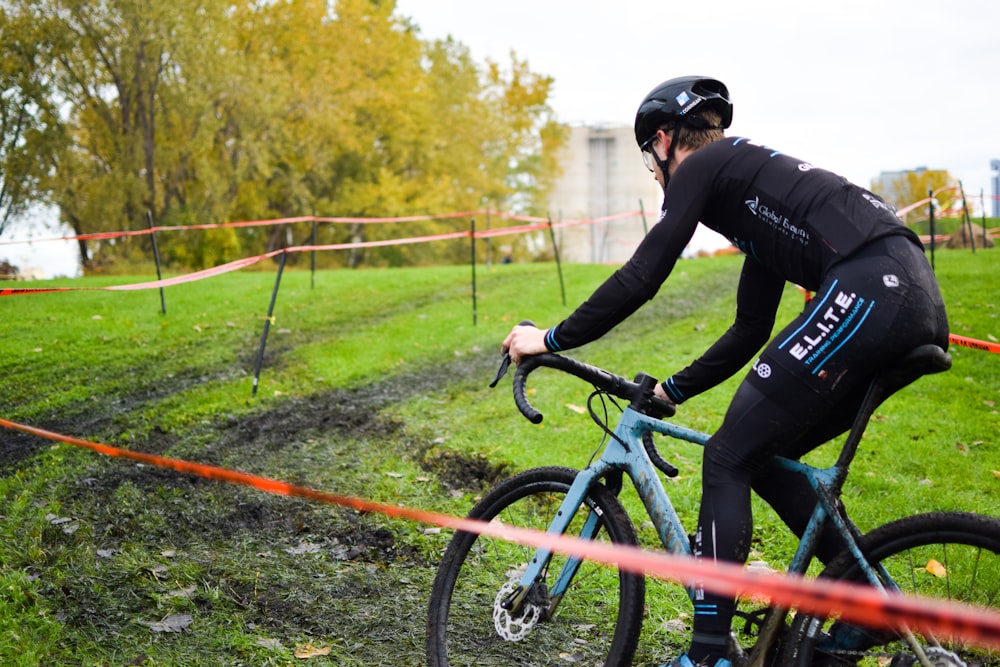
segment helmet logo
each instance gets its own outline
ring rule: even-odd
[[[683,91],[675,97],[675,100],[680,107],[684,107],[691,99],[687,92]]]

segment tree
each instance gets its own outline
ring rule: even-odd
[[[53,165],[54,156],[65,141],[64,129],[58,118],[47,71],[35,64],[46,59],[45,44],[39,33],[39,23],[30,16],[21,16],[9,13],[4,4],[0,2],[0,42],[4,47],[0,54],[0,237],[11,222],[27,212],[33,204],[45,203],[46,197],[42,181]]]
[[[28,200],[46,198],[59,206],[60,216],[79,234],[143,227],[147,213],[155,223],[173,225],[307,215],[384,216],[440,213],[479,208],[486,199],[498,207],[526,212],[538,203],[552,176],[554,149],[562,137],[547,105],[552,80],[534,74],[513,56],[510,69],[476,66],[463,46],[450,40],[428,44],[419,39],[416,27],[395,13],[395,2],[374,0],[297,0],[212,2],[208,0],[105,0],[5,0],[12,24],[34,24],[38,55],[20,61],[27,76],[48,84],[32,94],[36,108],[62,109],[59,125],[67,142],[55,146]],[[288,227],[175,235],[161,242],[166,257],[185,266],[199,266],[282,246]],[[111,240],[81,243],[81,258],[89,269],[111,258],[147,255],[149,244]],[[412,246],[356,255],[353,260],[393,264],[447,257],[449,250]],[[400,231],[368,226],[352,229],[328,226],[323,241],[380,237]],[[454,227],[454,223],[415,224],[408,232],[430,233]],[[30,182],[29,170],[15,166],[10,173]]]
[[[917,169],[908,171],[885,173],[872,184],[872,192],[877,193],[899,210],[926,199],[929,192],[934,192],[939,205],[944,210],[951,209],[953,200],[960,203],[961,195],[953,188],[957,183],[946,170],[930,170],[922,167]],[[926,218],[926,207],[905,214],[904,222]]]

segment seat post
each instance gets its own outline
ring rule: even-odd
[[[838,494],[868,423],[875,410],[886,396],[893,393],[924,375],[936,373],[950,369],[952,361],[950,355],[938,345],[926,344],[916,348],[893,365],[878,373],[871,381],[836,463],[837,470],[835,481]]]
[[[835,480],[836,492],[839,492],[852,462],[869,421],[875,410],[882,401],[884,397],[886,385],[886,376],[880,372],[870,383],[835,465],[837,469]]]

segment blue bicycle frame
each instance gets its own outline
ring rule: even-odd
[[[584,500],[590,487],[605,478],[614,479],[613,472],[622,471],[631,479],[659,536],[661,542],[669,553],[691,556],[692,550],[687,534],[641,441],[643,432],[649,431],[704,446],[711,435],[642,414],[630,408],[626,408],[600,458],[578,474],[547,532],[559,535],[564,533]],[[882,587],[888,573],[881,572],[884,578],[880,579],[861,553],[851,529],[835,507],[835,499],[846,470],[846,463],[839,461],[829,468],[821,469],[790,459],[775,457],[780,465],[804,475],[816,490],[819,500],[789,567],[790,572],[804,574],[813,556],[820,534],[829,519],[844,538],[873,586]],[[523,591],[529,589],[541,576],[552,554],[550,550],[539,548],[519,581]],[[579,558],[569,558],[549,589],[552,599],[559,600],[566,591],[581,562]],[[599,516],[591,510],[579,537],[592,540],[598,529]],[[611,489],[617,494],[621,489],[620,483]]]

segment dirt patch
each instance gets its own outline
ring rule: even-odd
[[[360,458],[387,446],[398,452],[409,452],[422,468],[435,474],[448,489],[476,492],[500,479],[508,469],[506,464],[492,462],[485,457],[444,450],[430,442],[402,446],[398,441],[404,425],[380,414],[383,408],[420,394],[437,390],[458,378],[489,377],[496,355],[470,355],[441,365],[349,389],[339,389],[302,397],[291,397],[249,415],[220,415],[185,432],[167,432],[155,426],[141,439],[127,444],[135,450],[251,472],[280,467],[283,479],[308,485],[311,469],[298,451],[309,441],[345,443],[342,465],[367,466]],[[273,531],[300,535],[308,503],[281,498],[271,498],[241,487],[232,487],[154,467],[97,458],[86,475],[72,483],[83,498],[107,500],[119,495],[119,501],[102,510],[95,502],[95,531],[107,541],[125,537],[134,526],[143,525],[147,538],[179,539],[186,535],[215,535],[225,540],[240,532]],[[88,406],[85,424],[71,423],[65,413],[59,423],[44,425],[52,430],[69,434],[127,432],[132,411],[121,413],[118,401],[100,401]],[[10,430],[0,430],[0,473],[9,473],[52,444],[35,436]],[[345,533],[335,526],[323,525],[324,535],[350,547],[372,552],[370,541],[358,525]],[[186,498],[156,504],[157,520],[152,522],[141,499],[169,493]],[[179,391],[190,383],[190,378],[177,378],[157,384],[157,393],[138,393],[151,401],[171,391],[171,380]],[[141,402],[129,405],[135,414],[141,414]],[[198,501],[209,492],[216,502]]]
[[[37,581],[39,593],[66,626],[100,642],[117,642],[121,636],[178,610],[194,615],[198,624],[227,624],[231,619],[288,648],[303,637],[316,637],[341,648],[340,658],[368,656],[388,659],[385,664],[412,664],[421,644],[426,601],[438,558],[450,536],[377,515],[261,492],[96,454],[77,477],[36,498],[40,506],[58,513],[57,522],[43,527],[41,555],[25,567]],[[168,378],[154,392],[136,394],[126,403],[100,399],[81,406],[79,423],[66,411],[41,426],[55,431],[121,443],[131,449],[265,475],[316,488],[318,475],[346,495],[365,495],[370,485],[384,482],[384,452],[407,456],[436,477],[431,493],[478,492],[504,475],[507,465],[444,449],[440,442],[414,442],[402,423],[386,415],[385,408],[475,377],[487,383],[495,371],[495,354],[480,354],[357,387],[268,402],[267,407],[248,414],[221,414],[178,431],[149,426],[146,408],[172,389]],[[0,430],[0,475],[33,465],[32,457],[52,444],[35,436]]]
[[[5,476],[14,470],[23,462],[33,457],[50,445],[47,441],[32,435],[8,429],[0,429],[0,475]]]
[[[495,463],[481,455],[472,455],[450,450],[437,450],[426,453],[420,465],[426,470],[435,474],[442,484],[454,490],[474,492],[480,491],[493,485],[508,476],[510,472],[510,465],[505,462]]]

